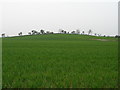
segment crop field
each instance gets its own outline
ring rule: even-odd
[[[35,35],[27,36],[11,37],[3,38],[2,41],[2,79],[2,87],[5,88],[116,88],[118,85],[118,42],[116,38],[108,37],[102,37],[83,35],[61,34],[50,34],[48,35]]]

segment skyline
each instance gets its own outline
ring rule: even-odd
[[[40,3],[4,3],[2,7],[2,32],[0,33],[6,33],[6,35],[10,35],[10,36],[14,35],[18,35],[19,32],[23,32],[23,34],[27,34],[29,32],[33,30],[38,30],[39,32],[42,28],[43,29],[46,31],[58,32],[60,28],[70,32],[77,29],[81,29],[79,30],[82,31],[84,30],[86,33],[90,28],[93,32],[94,33],[98,33],[104,35],[117,35],[118,33],[118,9],[117,2],[78,2],[80,3],[74,2],[42,2]]]

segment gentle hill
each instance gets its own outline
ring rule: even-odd
[[[3,81],[2,83],[3,88],[18,88],[16,87],[25,88],[78,88],[117,88],[118,78],[118,56],[117,58],[118,52],[117,53],[118,47],[117,38],[107,37],[101,37],[84,35],[60,34],[50,34],[48,35],[38,35],[24,36],[12,37],[2,38],[2,72]]]
[[[11,40],[50,40],[65,41],[78,41],[89,40],[93,40],[108,41],[116,41],[117,39],[113,37],[105,37],[95,36],[85,35],[71,34],[46,34],[42,35],[29,35],[21,36],[11,37],[7,37],[4,39]]]

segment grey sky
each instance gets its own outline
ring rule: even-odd
[[[47,31],[49,30],[51,31],[58,32],[59,29],[63,29],[69,31],[75,30],[77,29],[84,30],[87,34],[87,30],[92,29],[94,33],[99,33],[103,35],[114,35],[118,34],[118,3],[116,2],[73,2],[75,1],[70,2],[66,2],[62,1],[64,2],[42,2],[34,3],[36,2],[29,3],[25,2],[13,3],[6,3],[2,4],[2,32],[0,33],[6,33],[6,35],[16,35],[20,32],[23,32],[23,34],[27,34],[29,32],[33,29],[38,30],[43,29]]]

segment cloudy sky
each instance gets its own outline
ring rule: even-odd
[[[104,35],[114,35],[118,34],[118,4],[117,0],[72,0],[38,0],[23,0],[5,0],[1,3],[0,14],[0,20],[1,18],[0,25],[1,25],[0,30],[1,30],[0,33],[5,33],[10,36],[12,35],[16,35],[20,32],[23,32],[23,34],[27,34],[29,32],[34,29],[35,30],[40,31],[40,29],[43,29],[47,31],[49,30],[50,31],[58,32],[60,28],[68,31],[72,31],[77,29],[81,29],[79,30],[82,31],[84,30],[87,34],[87,30],[92,29],[93,33],[98,33]]]

